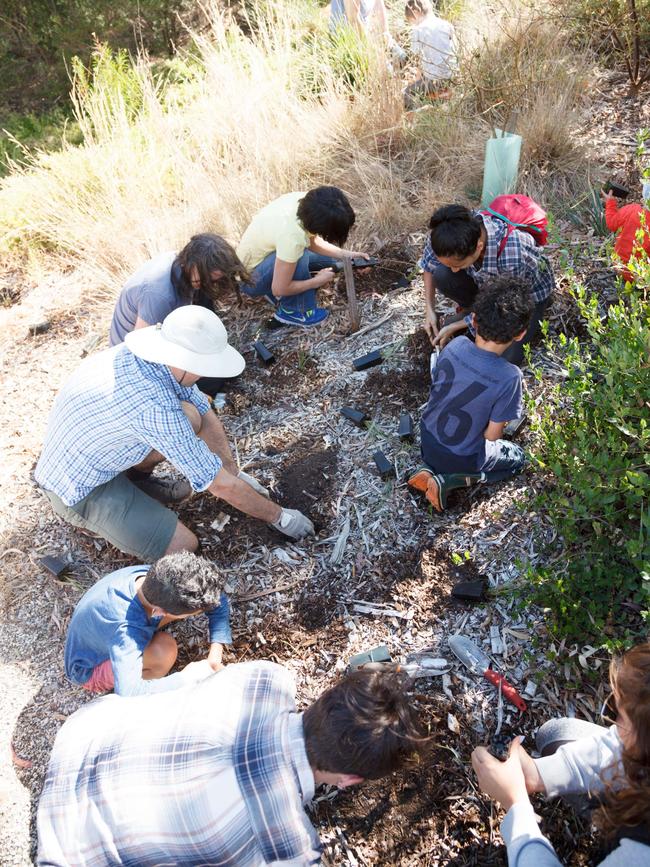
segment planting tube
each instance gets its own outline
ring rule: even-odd
[[[505,132],[499,129],[495,129],[496,137],[489,138],[486,143],[483,187],[481,204],[484,208],[496,197],[503,194],[510,194],[516,192],[518,170],[522,141],[521,136],[513,133]]]

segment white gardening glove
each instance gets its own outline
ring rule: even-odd
[[[237,477],[254,489],[257,492],[263,496],[270,498],[270,492],[254,478],[248,474],[241,470],[238,473]]]
[[[315,530],[312,522],[298,510],[283,508],[280,516],[277,522],[270,524],[285,535],[295,539],[299,539],[307,535],[315,535]]]

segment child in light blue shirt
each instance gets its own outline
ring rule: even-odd
[[[106,576],[85,593],[75,609],[69,627],[65,650],[65,671],[70,679],[92,692],[104,692],[114,689],[116,694],[127,696],[161,692],[178,688],[221,669],[223,644],[231,643],[228,600],[223,591],[223,578],[212,563],[189,552],[181,552],[163,557],[150,566],[134,566],[121,569]],[[190,663],[182,671],[166,676],[176,661],[177,644],[169,634],[160,630],[169,623],[203,612],[209,616],[210,649],[207,659]]]

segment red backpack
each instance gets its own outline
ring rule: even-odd
[[[529,197],[521,194],[500,195],[492,201],[487,209],[479,213],[493,216],[506,222],[508,226],[506,233],[499,246],[497,255],[501,254],[512,231],[518,229],[527,233],[532,236],[536,244],[541,247],[546,245],[548,241],[548,218],[546,213],[539,204]]]

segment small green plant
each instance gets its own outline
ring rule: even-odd
[[[650,264],[647,260],[636,286],[603,314],[596,297],[588,297],[584,287],[577,285],[571,290],[590,339],[586,343],[561,335],[555,344],[549,344],[567,374],[551,391],[540,406],[529,405],[533,430],[537,437],[533,457],[539,468],[548,473],[549,486],[536,505],[550,516],[560,540],[560,551],[542,567],[529,569],[528,575],[534,586],[534,600],[548,609],[550,629],[559,635],[584,640],[589,636],[612,647],[635,638],[649,607],[648,581],[643,577],[650,569],[650,317],[646,297],[650,281]]]
[[[451,559],[454,565],[458,566],[462,565],[467,562],[471,559],[471,555],[469,551],[465,550],[462,555],[457,552],[452,552]]]

